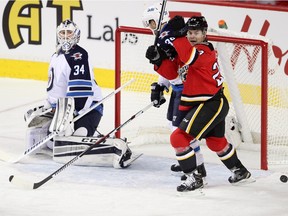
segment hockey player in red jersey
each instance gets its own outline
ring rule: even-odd
[[[177,68],[173,71],[169,71],[162,70],[158,72],[159,76],[158,81],[151,84],[151,101],[157,100],[159,103],[154,106],[159,108],[162,104],[166,102],[163,94],[164,90],[167,90],[171,87],[172,90],[170,98],[169,103],[167,114],[167,119],[171,127],[171,131],[173,131],[177,128],[181,121],[179,117],[179,105],[182,92],[183,88],[183,83],[178,73]],[[156,30],[157,30],[162,3],[158,3],[151,6],[144,10],[142,18],[143,26],[150,29],[154,33],[152,34],[157,34]],[[197,170],[202,176],[204,179],[206,176],[206,170],[204,164],[204,159],[198,141],[194,139],[190,143],[195,152],[197,161]],[[165,10],[160,25],[161,23],[160,29],[162,29],[168,22],[170,20],[169,15],[169,11]],[[172,171],[177,172],[182,171],[180,166],[178,164],[174,164],[170,167]]]
[[[157,47],[149,47],[146,54],[151,63],[157,63],[156,69],[158,73],[173,73],[177,70],[183,81],[184,87],[182,93],[181,100],[179,108],[182,112],[183,119],[178,128],[171,134],[170,139],[171,144],[175,150],[177,159],[179,164],[187,178],[177,188],[178,192],[191,191],[203,187],[203,180],[195,173],[196,167],[196,159],[194,150],[188,143],[194,138],[198,140],[206,139],[206,143],[209,149],[215,152],[224,164],[233,173],[227,180],[232,184],[248,180],[251,175],[238,158],[236,153],[236,149],[226,139],[224,135],[225,131],[225,119],[229,110],[229,105],[223,91],[223,80],[217,60],[217,54],[212,44],[207,41],[206,37],[208,25],[204,16],[197,16],[191,17],[185,25],[183,17],[176,16],[163,28],[159,36],[160,40]]]

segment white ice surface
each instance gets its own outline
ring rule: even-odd
[[[90,216],[118,216],[179,216],[183,215],[204,216],[241,216],[245,215],[254,216],[268,216],[272,215],[283,216],[288,215],[288,185],[279,181],[280,175],[288,171],[288,166],[273,167],[268,171],[260,170],[259,152],[243,149],[238,151],[239,158],[248,167],[256,181],[255,183],[239,186],[233,186],[228,183],[227,179],[231,174],[221,163],[214,153],[210,152],[205,145],[201,146],[204,154],[208,176],[207,178],[208,184],[203,190],[204,195],[194,192],[180,194],[176,192],[176,187],[180,182],[180,177],[171,174],[170,165],[175,162],[172,148],[168,144],[151,144],[132,147],[135,152],[144,153],[132,166],[126,169],[118,170],[108,167],[88,167],[70,166],[58,175],[36,190],[24,190],[13,185],[7,180],[11,174],[32,182],[37,182],[43,179],[61,167],[63,165],[55,163],[49,156],[42,155],[27,157],[21,163],[13,164],[4,161],[19,156],[25,148],[24,142],[25,128],[23,117],[24,112],[38,104],[45,98],[46,82],[0,78],[0,84],[0,201],[0,216],[72,216],[77,215]],[[106,106],[106,114],[103,119],[102,132],[109,132],[113,127],[108,117],[113,115],[113,110],[107,110],[111,106]],[[104,89],[104,95],[110,93],[112,89]]]

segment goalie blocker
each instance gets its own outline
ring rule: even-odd
[[[89,151],[84,157],[78,158],[80,159],[74,165],[94,166],[109,166],[113,165],[114,168],[124,168],[130,165],[130,164],[134,159],[132,152],[128,146],[126,141],[122,139],[116,138],[107,138],[106,140],[98,145],[94,148]],[[71,136],[67,137],[61,136],[57,136],[54,138],[53,159],[54,161],[65,164],[73,158],[78,155],[85,150],[90,146],[96,143],[100,138],[94,137],[89,137]]]

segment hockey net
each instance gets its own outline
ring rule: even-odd
[[[226,134],[229,141],[240,148],[247,148],[259,151],[261,155],[261,169],[268,169],[268,164],[288,164],[288,129],[287,125],[288,119],[288,78],[279,68],[278,62],[273,53],[272,48],[273,44],[264,37],[232,32],[227,30],[215,29],[210,29],[208,33],[208,40],[213,43],[218,55],[221,71],[225,79],[224,90],[230,104],[230,109],[226,123],[226,131],[231,129],[238,134],[239,139],[235,141],[235,136],[228,136],[232,133]],[[155,39],[149,30],[141,28],[127,27],[121,26],[116,31],[115,44],[116,88],[133,78],[137,80],[115,97],[115,126],[121,125],[121,121],[126,119],[150,102],[150,84],[158,81],[158,74],[153,71],[153,67],[145,57],[147,47],[153,44]],[[125,127],[116,135],[127,137],[135,144],[158,143],[169,143],[170,128],[166,116],[170,96],[168,92],[165,97],[167,102],[159,108],[152,108],[136,122]]]

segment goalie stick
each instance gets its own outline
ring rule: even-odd
[[[148,105],[144,108],[132,116],[122,124],[112,130],[104,136],[102,137],[95,143],[90,146],[85,150],[78,155],[73,158],[54,172],[42,180],[38,182],[34,183],[30,182],[12,175],[9,177],[9,181],[13,184],[26,189],[36,189],[38,188],[50,180],[63,171],[68,167],[71,165],[80,158],[86,154],[97,145],[101,143],[107,139],[110,135],[119,130],[134,119],[143,113],[151,107],[155,103],[157,103],[157,101],[153,101]]]
[[[10,163],[16,163],[23,159],[26,156],[30,154],[39,148],[49,140],[56,136],[59,133],[55,131],[54,131],[48,135],[41,140],[37,142],[32,146],[25,150],[23,154],[16,159],[12,160],[9,160]],[[71,123],[70,124],[75,122],[91,111],[97,107],[109,98],[115,95],[116,94],[128,85],[135,81],[134,77],[133,79],[132,79],[109,94],[97,103],[92,106],[84,112],[73,119]]]

